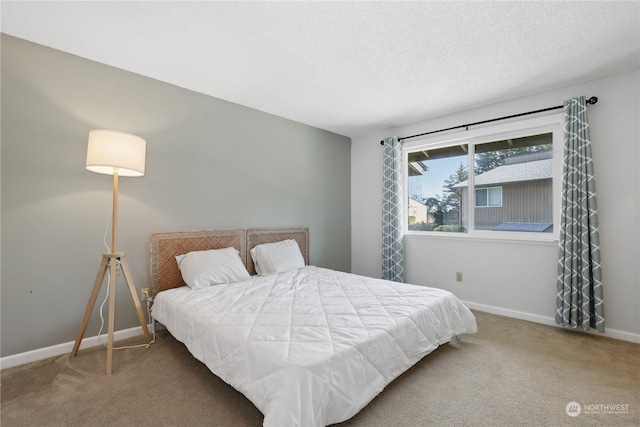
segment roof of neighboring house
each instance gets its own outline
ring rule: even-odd
[[[409,201],[413,201],[418,204],[426,206],[426,204],[422,202],[421,202],[414,198],[410,196],[409,197]]]
[[[476,176],[474,182],[475,186],[484,186],[494,184],[500,184],[551,179],[553,175],[552,159],[545,159],[536,161],[506,165],[501,166]],[[468,186],[468,181],[465,180],[452,187],[455,188],[464,188]]]

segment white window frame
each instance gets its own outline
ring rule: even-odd
[[[466,205],[469,210],[468,215],[468,233],[448,232],[418,231],[408,229],[408,216],[404,214],[403,227],[404,234],[411,236],[417,236],[459,239],[485,239],[515,241],[557,242],[559,238],[562,175],[563,139],[564,114],[560,113],[539,117],[514,121],[446,134],[439,134],[406,142],[403,146],[403,179],[404,205],[408,207],[408,154],[415,151],[440,148],[456,145],[468,145],[469,192],[469,199]],[[552,133],[552,150],[553,154],[552,163],[553,171],[552,192],[553,220],[553,233],[522,232],[481,230],[475,230],[475,188],[473,176],[473,169],[475,153],[475,145],[485,143],[545,133]]]

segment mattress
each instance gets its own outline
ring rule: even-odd
[[[452,293],[443,290],[370,278],[311,266],[263,278],[256,275],[247,281],[195,290],[183,287],[160,292],[155,299],[152,316],[215,374],[246,396],[264,415],[264,426],[322,426],[347,420],[363,408],[394,379],[430,352],[458,335],[477,332],[475,317]]]

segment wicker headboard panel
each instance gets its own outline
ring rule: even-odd
[[[244,229],[220,229],[218,230],[188,231],[165,232],[153,233],[150,237],[150,274],[149,293],[154,295],[162,291],[185,285],[178,267],[175,256],[195,251],[233,247],[238,250],[243,261],[246,266],[246,234]]]
[[[253,228],[247,230],[246,261],[247,269],[252,276],[256,273],[255,267],[249,251],[254,247],[260,244],[277,242],[289,239],[295,240],[298,244],[305,261],[305,265],[309,265],[309,229],[306,227],[301,227],[297,228]]]
[[[255,228],[246,230],[242,229],[221,229],[194,231],[157,232],[150,235],[150,257],[149,290],[150,295],[155,295],[159,292],[185,285],[178,267],[175,256],[195,251],[233,247],[238,250],[243,262],[251,275],[256,274],[254,265],[249,253],[250,249],[259,244],[276,242],[288,239],[294,239],[299,245],[306,264],[309,265],[309,229],[305,227],[297,228]]]

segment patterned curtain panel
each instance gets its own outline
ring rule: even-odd
[[[587,117],[585,96],[564,101],[565,124],[562,198],[557,286],[556,309],[556,322],[566,327],[580,329],[586,331],[592,327],[600,332],[604,332],[603,290],[600,254],[598,222],[594,175]]]
[[[392,137],[384,140],[383,171],[382,229],[382,278],[399,282],[404,282],[404,258],[402,224],[402,168],[402,149],[397,137]]]

